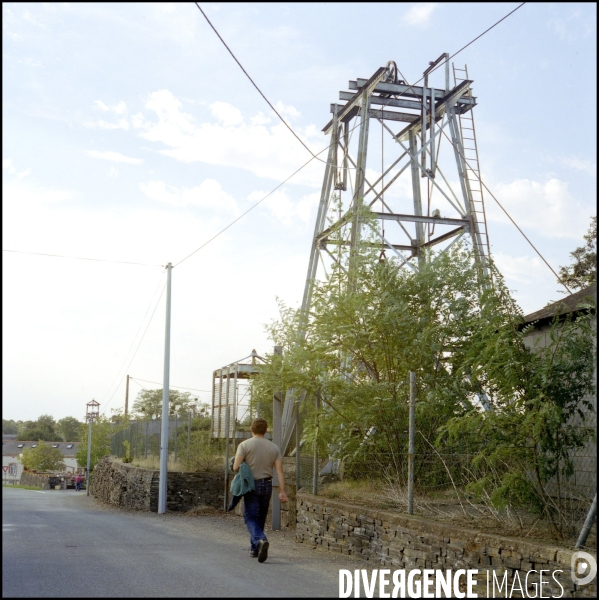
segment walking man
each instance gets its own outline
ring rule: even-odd
[[[250,429],[253,438],[243,441],[238,447],[232,469],[237,472],[244,461],[248,464],[254,476],[255,490],[249,491],[244,495],[244,520],[250,535],[250,556],[258,558],[258,562],[262,563],[267,559],[269,543],[264,533],[264,528],[272,492],[272,485],[273,467],[276,472],[280,491],[279,498],[281,502],[287,502],[288,498],[285,492],[285,483],[280,449],[272,442],[264,437],[267,430],[267,423],[265,419],[259,418],[253,420]]]
[[[81,475],[77,475],[75,479],[76,487],[76,491],[80,491],[81,489],[82,479]]]

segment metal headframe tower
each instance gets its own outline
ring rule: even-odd
[[[444,53],[424,70],[421,86],[408,84],[399,78],[396,64],[392,61],[380,68],[369,78],[349,82],[349,92],[341,91],[338,98],[346,104],[331,104],[332,117],[323,130],[330,140],[301,310],[305,320],[310,309],[312,291],[319,269],[338,261],[334,251],[341,245],[349,248],[350,258],[366,227],[361,218],[367,206],[376,217],[381,261],[393,256],[400,267],[418,271],[431,247],[444,251],[462,237],[471,242],[479,270],[486,273],[488,268],[489,246],[473,115],[472,110],[476,103],[466,69],[453,68],[453,85],[450,89],[449,55]],[[288,390],[283,409],[282,453],[286,453],[295,427],[297,405],[304,397],[298,390]],[[434,71],[442,84],[433,88],[429,83]],[[396,133],[397,123],[406,124]]]

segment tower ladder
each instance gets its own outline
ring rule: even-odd
[[[482,257],[490,258],[490,248],[484,201],[482,181],[480,175],[480,165],[477,145],[473,109],[459,116],[460,127],[464,154],[464,167],[471,195],[473,216],[478,234],[472,236],[475,251]],[[462,69],[458,68],[452,63],[454,82],[454,86],[468,79],[467,65]],[[472,97],[472,89],[469,87],[466,97]],[[459,73],[465,75],[460,77]]]

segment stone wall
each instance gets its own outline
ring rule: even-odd
[[[30,471],[23,471],[20,480],[20,485],[35,486],[41,487],[42,490],[55,489],[55,486],[60,485],[62,489],[64,486],[63,478],[46,473],[38,473]]]
[[[516,571],[523,581],[527,571],[537,570],[563,571],[557,576],[565,591],[563,597],[597,597],[596,581],[577,590],[570,577],[572,550],[470,530],[428,520],[424,518],[365,508],[307,494],[300,490],[297,494],[297,514],[296,539],[331,551],[353,556],[361,560],[395,569],[479,569],[478,581],[486,580],[486,571],[493,571],[502,578],[507,570],[509,582],[513,581]],[[553,587],[544,586],[544,594],[560,596],[561,590],[549,574]],[[529,586],[536,582],[531,575],[528,579]]]
[[[97,465],[92,474],[92,482],[90,490],[92,494],[107,503],[124,508],[157,512],[158,504],[158,493],[159,471],[140,468],[106,457]],[[222,473],[183,473],[169,472],[167,482],[167,511],[186,511],[198,506],[210,506],[218,510],[224,509],[224,477]],[[290,502],[282,504],[281,517],[281,527],[295,529],[295,485],[287,480],[292,479],[291,466],[286,464],[286,490]],[[235,509],[234,514],[243,516],[243,498]],[[267,524],[271,525],[271,511],[268,512]],[[233,476],[229,475],[229,485]]]
[[[140,468],[104,457],[92,472],[91,493],[105,502],[125,508],[158,512],[158,497],[159,471]],[[207,505],[218,509],[224,506],[224,483],[222,474],[214,473],[183,473],[169,472],[167,482],[167,511],[186,511],[196,506]]]

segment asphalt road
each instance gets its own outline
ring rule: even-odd
[[[331,554],[294,541],[292,533],[268,532],[270,548],[268,561],[261,564],[248,555],[249,540],[242,518],[233,515],[217,514],[190,516],[123,511],[99,503],[94,498],[73,490],[44,492],[3,487],[2,597],[338,597],[339,569],[364,569],[364,563],[345,556]]]

